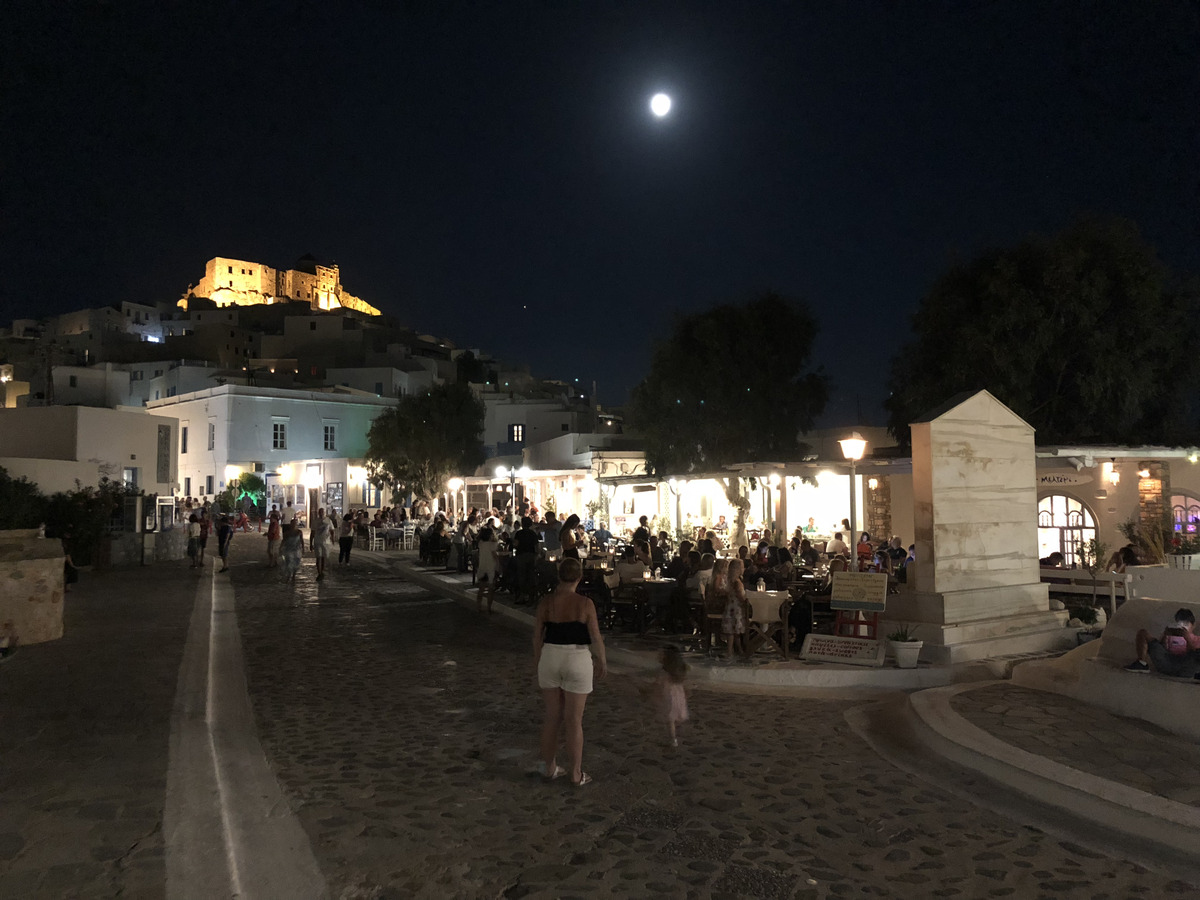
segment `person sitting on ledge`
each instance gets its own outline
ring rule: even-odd
[[[1065,559],[1063,553],[1057,551],[1050,553],[1047,557],[1039,559],[1039,566],[1044,567],[1063,568]]]
[[[1180,608],[1175,614],[1173,625],[1166,627],[1158,640],[1152,639],[1146,629],[1140,629],[1136,635],[1137,659],[1125,667],[1127,671],[1141,673],[1149,672],[1151,662],[1155,671],[1161,674],[1179,677],[1193,677],[1200,672],[1200,634],[1195,633],[1195,616],[1189,608]]]

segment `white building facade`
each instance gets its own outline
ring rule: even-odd
[[[396,399],[343,391],[307,391],[236,385],[222,386],[148,402],[146,411],[179,419],[179,491],[182,496],[211,499],[245,471],[260,475],[268,485],[269,502],[283,505],[290,501],[299,509],[331,508],[342,513],[351,507],[377,508],[383,505],[379,490],[367,484],[364,463],[370,426],[378,414],[396,405]]]

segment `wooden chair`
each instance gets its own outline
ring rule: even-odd
[[[378,529],[372,526],[367,527],[368,536],[366,549],[373,551],[385,551],[385,541],[383,533]]]
[[[788,617],[791,605],[791,596],[786,592],[769,592],[747,591],[746,597],[751,609],[747,624],[748,652],[753,653],[766,644],[787,660],[788,634]]]
[[[613,591],[609,614],[609,626],[614,627],[618,622],[626,627],[635,629],[639,634],[644,632],[650,617],[648,608],[650,601],[644,586],[635,582],[623,582]]]

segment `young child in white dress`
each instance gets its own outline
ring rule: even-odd
[[[667,724],[671,747],[678,747],[677,726],[689,718],[686,694],[684,684],[689,667],[683,660],[679,649],[673,645],[665,648],[660,654],[662,670],[648,691]]]

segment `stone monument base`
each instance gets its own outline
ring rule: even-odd
[[[908,623],[917,625],[916,636],[924,642],[920,659],[936,664],[952,664],[1000,656],[1068,649],[1076,645],[1075,631],[1065,628],[1068,612],[1049,610],[1046,585],[1036,584],[953,592],[943,594],[907,591],[887,596],[887,609],[881,616],[879,636],[884,637],[899,623]]]
[[[31,644],[61,638],[63,634],[64,559],[61,541],[39,538],[37,530],[0,531],[0,628],[7,632],[6,624],[12,622],[11,630],[20,644]]]

